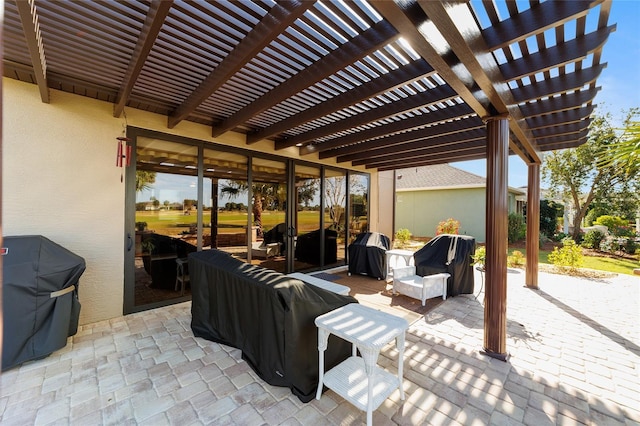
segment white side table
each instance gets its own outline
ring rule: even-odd
[[[414,260],[413,258],[414,252],[409,250],[394,249],[392,250],[386,250],[386,269],[387,267],[386,281],[389,282],[391,281],[393,274],[393,268],[403,266],[410,266],[414,265]],[[401,258],[404,262],[404,265],[401,265],[399,261]]]
[[[398,387],[401,397],[404,401],[404,391],[402,386],[405,333],[409,325],[406,320],[356,303],[352,303],[317,317],[315,323],[318,329],[319,371],[319,381],[316,399],[320,400],[323,384],[331,389],[358,408],[367,412],[367,425],[372,425],[372,412]],[[324,374],[324,354],[331,333],[353,344],[353,355]],[[398,372],[397,377],[376,365],[380,350],[395,338],[398,352]],[[357,356],[358,349],[362,357]]]

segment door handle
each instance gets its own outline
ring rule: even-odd
[[[130,233],[127,233],[127,241],[128,239],[127,246],[127,251],[131,251],[131,249],[133,245],[133,241]]]

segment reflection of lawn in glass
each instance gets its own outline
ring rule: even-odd
[[[181,211],[166,211],[143,211],[136,212],[135,222],[143,221],[148,223],[147,229],[158,233],[167,234],[171,233],[178,234],[188,229],[190,225],[197,223],[197,214],[193,210],[190,215],[186,215]],[[220,233],[237,233],[242,228],[246,227],[247,221],[247,212],[219,212],[218,217],[218,225]],[[319,212],[315,211],[303,211],[298,213],[298,234],[302,234],[319,229]],[[263,229],[268,230],[285,221],[285,213],[282,211],[263,211],[262,216]],[[210,210],[203,213],[203,222],[206,226],[210,222],[211,214]],[[327,228],[331,223],[330,215],[325,215],[325,224]]]

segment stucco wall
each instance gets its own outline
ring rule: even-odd
[[[396,193],[396,212],[395,229],[406,228],[415,236],[424,237],[434,237],[438,223],[451,217],[460,222],[459,234],[474,236],[477,242],[485,242],[485,210],[486,200],[484,188],[467,188],[463,189],[456,189],[420,191],[404,191]]]
[[[41,234],[81,256],[86,260],[87,268],[80,282],[79,292],[82,305],[80,320],[82,324],[120,316],[123,310],[125,185],[120,182],[120,170],[115,166],[116,148],[116,137],[122,134],[125,118],[113,118],[113,104],[53,90],[50,91],[51,101],[48,105],[41,102],[37,86],[3,78],[3,151],[2,162],[3,184],[3,235]],[[229,132],[216,139],[211,138],[211,127],[185,121],[171,130],[166,127],[166,116],[126,108],[127,124],[135,126],[212,142],[246,148],[243,135]],[[252,150],[273,153],[273,142],[263,141],[250,146]],[[377,173],[365,170],[371,174],[371,204],[377,203]],[[370,221],[372,230],[377,230],[378,209],[370,208]],[[274,153],[298,159],[297,149],[292,148]],[[302,159],[320,163],[316,154]]]

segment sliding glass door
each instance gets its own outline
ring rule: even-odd
[[[131,138],[134,151],[132,167],[127,167],[125,227],[125,314],[191,299],[187,256],[192,252],[213,249],[222,250],[243,261],[284,273],[315,270],[345,264],[347,245],[351,237],[368,229],[367,212],[368,175],[350,175],[345,171],[247,151],[137,128],[129,128],[127,135]]]

